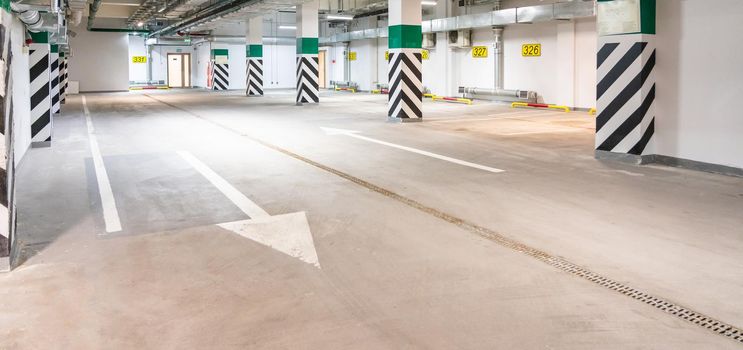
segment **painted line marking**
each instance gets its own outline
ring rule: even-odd
[[[218,189],[242,211],[252,219],[271,217],[270,215],[215,172],[202,162],[195,157],[191,153],[184,151],[178,151],[177,153],[200,173]]]
[[[95,131],[87,104],[86,96],[82,95],[82,102],[86,121],[91,153],[93,159],[98,188],[102,206],[106,233],[121,232],[122,228],[114,197],[107,173],[95,134]]]
[[[271,216],[205,164],[187,151],[176,152],[200,173],[246,214],[251,218],[249,219],[217,224],[218,226],[287,255],[319,268],[321,268],[308,221],[305,212],[298,212]]]
[[[322,130],[328,135],[343,135],[370,142],[410,152],[445,161],[456,164],[490,172],[497,173],[505,172],[504,170],[465,161],[414,148],[400,145],[367,137],[358,134],[358,131],[321,127]]]

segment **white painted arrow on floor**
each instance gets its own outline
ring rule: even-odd
[[[320,128],[328,135],[342,135],[386,146],[403,150],[452,163],[490,172],[497,173],[504,172],[504,170],[478,164],[430,152],[396,144],[371,138],[365,136],[359,135],[359,131],[341,129],[322,127]]]
[[[179,150],[178,154],[183,158],[216,187],[251,219],[218,224],[221,227],[278,251],[320,268],[320,265],[305,212],[300,212],[271,216],[265,211],[190,153]]]

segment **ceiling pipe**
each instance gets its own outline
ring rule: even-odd
[[[160,35],[165,35],[179,31],[192,24],[202,21],[204,21],[232,12],[241,7],[260,2],[259,0],[234,0],[230,1],[217,3],[216,5],[210,6],[185,19],[156,31],[150,34],[149,37]]]
[[[100,0],[93,0],[93,3],[90,4],[87,25],[87,29],[89,30],[94,27],[93,24],[94,21],[98,10],[100,6],[102,1]]]

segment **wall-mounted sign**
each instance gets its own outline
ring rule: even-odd
[[[487,58],[488,56],[488,47],[486,46],[474,46],[472,50],[472,57],[475,58]]]
[[[389,61],[389,51],[385,51],[385,60],[388,61]]]
[[[132,56],[132,63],[146,63],[147,61],[147,60],[146,56]]]
[[[640,5],[640,0],[625,0],[621,1],[601,1],[597,3],[597,27],[599,36],[613,35],[617,34],[634,33],[640,32],[641,28]]]
[[[355,52],[348,52],[348,60],[351,61],[355,61],[357,58],[357,53]]]
[[[522,47],[522,56],[527,57],[536,57],[541,56],[541,44],[523,44]]]

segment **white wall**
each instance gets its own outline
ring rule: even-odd
[[[28,47],[24,45],[26,28],[14,15],[10,28],[11,51],[12,57],[10,72],[12,79],[12,88],[14,147],[14,157],[16,166],[19,164],[29,147],[31,143],[30,82]]]
[[[207,86],[207,68],[209,63],[210,57],[210,43],[202,43],[194,46],[195,50],[194,51],[195,53],[193,58],[192,56],[192,86],[195,87],[202,87],[202,88]]]
[[[147,56],[147,50],[145,44],[145,38],[142,36],[128,35],[129,62],[129,81],[147,81],[147,63],[133,63],[131,58],[134,56]]]
[[[77,34],[74,38],[70,36],[70,45],[72,54],[69,60],[69,80],[79,81],[80,92],[93,91],[124,91],[129,89],[129,62],[128,33],[88,32],[83,25],[73,29]]]
[[[743,117],[738,100],[743,94],[741,79],[743,75],[743,37],[738,30],[733,30],[743,19],[743,0],[716,0],[712,9],[708,0],[696,0],[676,1],[665,0],[657,2],[657,57],[656,68],[657,85],[656,108],[656,150],[658,154],[734,167],[743,168]]]
[[[292,45],[264,44],[263,48],[264,60],[264,89],[287,88],[296,88],[296,47]]]

